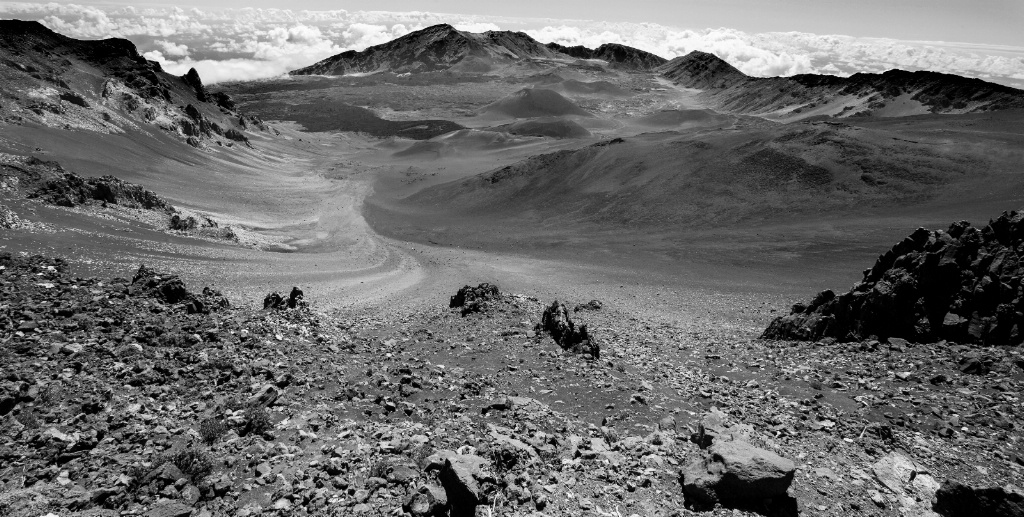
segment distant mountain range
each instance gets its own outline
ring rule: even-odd
[[[440,24],[407,34],[390,42],[370,47],[361,52],[349,51],[330,57],[313,65],[290,72],[293,75],[341,75],[357,73],[391,72],[397,74],[411,72],[428,72],[446,70],[469,72],[488,72],[492,66],[530,60],[602,59],[619,68],[649,70],[666,62],[663,58],[625,45],[607,44],[593,50],[585,47],[565,47],[555,44],[544,45],[523,32],[501,31],[490,31],[483,33],[472,33],[458,30],[447,24]]]
[[[388,72],[397,74],[440,71],[463,72],[487,72],[508,64],[554,61],[602,60],[610,68],[635,72],[655,72],[683,87],[701,90],[711,105],[720,110],[787,120],[821,117],[878,116],[902,116],[929,113],[966,113],[1024,107],[1024,91],[980,80],[933,72],[891,70],[881,74],[860,73],[847,77],[811,74],[765,78],[750,77],[713,54],[697,51],[671,60],[625,45],[610,43],[593,49],[581,46],[565,46],[555,43],[542,44],[523,32],[493,31],[478,34],[458,30],[446,23],[416,31],[387,43],[370,47],[361,52],[349,51],[328,58],[313,65],[290,72],[294,75],[338,75]]]
[[[736,113],[772,115],[782,118],[807,118],[815,116],[841,117],[854,116],[899,116],[929,113],[967,113],[1007,109],[1024,108],[1024,91],[978,79],[927,71],[890,70],[880,74],[858,73],[848,77],[813,74],[763,78],[750,77],[713,54],[696,51],[671,60],[656,70],[665,77],[684,87],[699,89],[719,108]]]

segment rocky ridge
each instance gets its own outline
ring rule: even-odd
[[[665,63],[657,70],[664,76],[683,86],[705,90],[703,95],[720,108],[736,113],[767,115],[790,118],[818,115],[833,117],[868,116],[901,116],[905,114],[940,113],[969,113],[1024,108],[1024,91],[981,80],[927,71],[890,70],[883,73],[857,73],[847,77],[810,74],[765,78],[749,77],[713,54],[695,51]]]
[[[84,178],[73,172],[66,170],[57,162],[0,153],[0,199],[25,198],[56,206],[76,209],[93,208],[99,210],[119,209],[127,213],[142,216],[143,221],[151,219],[158,228],[215,239],[238,241],[232,227],[222,227],[208,216],[172,206],[168,201],[140,185],[124,181],[112,176]],[[18,215],[8,208],[5,220],[13,226]]]
[[[790,315],[775,319],[761,336],[768,339],[795,339],[818,340],[826,338],[843,341],[895,338],[924,343],[942,340],[959,343],[976,343],[988,345],[1020,345],[1024,339],[1024,298],[1021,294],[1024,259],[1020,254],[1024,236],[1024,214],[1014,211],[1002,215],[980,229],[965,221],[953,223],[947,231],[919,229],[881,256],[851,291],[837,296],[832,290],[822,291],[807,304],[795,304]]]
[[[583,46],[564,46],[553,42],[545,45],[550,49],[578,59],[595,59],[607,61],[612,67],[634,70],[650,71],[664,65],[668,60],[654,54],[625,45],[614,43],[603,44],[594,49]]]
[[[0,90],[7,100],[0,108],[0,120],[8,124],[36,124],[70,130],[85,130],[106,133],[124,133],[151,126],[175,135],[193,147],[232,146],[236,143],[249,143],[245,131],[273,131],[260,122],[248,125],[245,120],[254,116],[235,113],[233,100],[221,92],[209,93],[195,69],[180,77],[164,72],[159,63],[146,60],[129,40],[115,38],[94,41],[73,39],[54,32],[35,21],[0,20]]]

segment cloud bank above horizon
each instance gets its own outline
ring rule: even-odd
[[[38,20],[56,32],[75,38],[130,38],[147,58],[161,62],[167,71],[181,75],[194,66],[206,83],[276,77],[347,50],[360,50],[438,23],[447,23],[465,31],[510,30],[524,31],[539,41],[594,47],[604,43],[622,43],[671,59],[695,50],[714,53],[750,76],[785,76],[804,73],[847,75],[858,72],[879,72],[894,68],[937,71],[982,79],[1024,89],[1024,47],[916,41],[791,32],[750,33],[728,28],[682,29],[651,23],[625,23],[467,15],[423,12],[345,11],[300,11],[255,8],[206,10],[171,7],[118,7],[71,4],[0,3],[0,17]]]

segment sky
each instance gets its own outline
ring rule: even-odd
[[[195,66],[206,83],[274,77],[349,49],[360,50],[436,23],[449,23],[464,31],[521,30],[541,41],[594,47],[607,42],[623,43],[669,58],[700,50],[715,53],[749,75],[764,76],[822,73],[840,75],[897,68],[955,73],[1024,89],[1024,0],[646,0],[619,1],[517,0],[502,2],[471,0],[214,0],[171,2],[155,0],[108,0],[101,2],[0,2],[0,18],[38,19],[53,30],[77,38],[125,37],[132,40],[147,57],[161,62],[168,71],[182,73]]]

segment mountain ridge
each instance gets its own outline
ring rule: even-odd
[[[1024,108],[1024,91],[979,79],[930,71],[909,71],[894,69],[879,73],[860,72],[847,77],[818,74],[803,74],[786,77],[749,77],[714,54],[694,51],[676,58],[656,69],[660,74],[681,86],[699,89],[720,107],[734,113],[772,115],[782,118],[804,118],[811,116],[847,117],[852,116],[899,116],[907,114],[946,113],[965,113]]]
[[[492,64],[506,63],[534,59],[601,59],[609,62],[611,66],[627,69],[651,70],[667,62],[664,58],[629,46],[613,43],[604,44],[595,49],[580,46],[566,47],[556,43],[542,44],[524,32],[506,31],[490,31],[479,33],[460,31],[448,24],[438,24],[405,35],[385,43],[369,47],[361,51],[349,50],[322,60],[312,65],[291,71],[288,75],[341,75],[355,73],[390,72],[394,73],[427,72],[453,69],[461,71],[487,71]]]
[[[564,46],[554,42],[546,44],[548,48],[579,59],[599,59],[609,62],[612,66],[629,69],[644,70],[652,70],[667,63],[666,59],[654,54],[626,45],[615,43],[605,43],[594,49],[583,46]]]
[[[382,44],[369,47],[362,51],[350,50],[325,59],[312,65],[289,72],[290,75],[342,75],[352,73],[370,73],[387,71],[395,73],[440,71],[450,69],[460,64],[471,70],[486,68],[489,62],[508,62],[529,58],[556,58],[554,53],[522,32],[493,31],[477,34],[459,31],[449,24],[440,24],[416,31]]]
[[[0,93],[6,100],[0,107],[0,121],[17,124],[30,122],[52,127],[83,129],[103,133],[121,133],[148,126],[173,134],[193,147],[204,147],[207,142],[230,147],[236,142],[247,144],[248,140],[244,133],[248,128],[269,129],[260,119],[235,113],[233,101],[224,93],[209,93],[194,68],[182,77],[167,73],[158,62],[147,60],[128,39],[79,40],[59,34],[36,21],[0,20]]]

